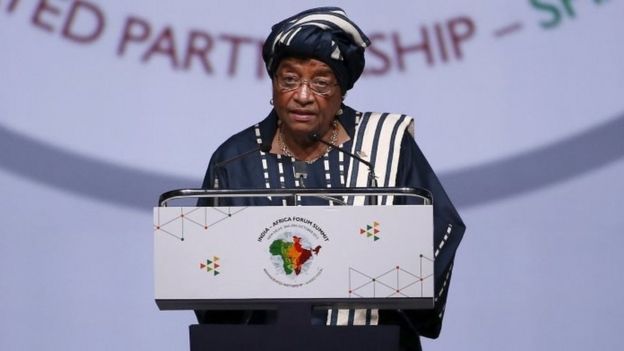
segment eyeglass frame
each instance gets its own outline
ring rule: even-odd
[[[278,87],[280,88],[281,92],[285,93],[297,90],[301,88],[305,83],[312,93],[319,96],[326,97],[331,96],[334,92],[333,87],[340,85],[337,82],[325,83],[329,86],[326,88],[330,89],[326,92],[320,92],[315,89],[312,85],[314,82],[314,80],[325,80],[325,78],[316,77],[311,80],[306,79],[302,79],[298,77],[292,76],[281,77],[277,74],[273,77]],[[286,87],[283,85],[284,79],[289,78],[293,79],[297,82],[293,82],[297,86],[291,87]]]

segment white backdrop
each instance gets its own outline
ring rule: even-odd
[[[260,62],[259,46],[275,22],[306,8],[329,3],[322,1],[261,3],[249,1],[212,2],[19,0],[0,1],[0,269],[0,350],[84,350],[137,349],[166,350],[187,348],[187,325],[193,322],[192,312],[158,312],[153,302],[151,209],[160,193],[173,188],[199,186],[211,153],[227,136],[263,118],[269,112],[270,87]],[[370,3],[336,0],[374,41],[367,57],[367,72],[345,100],[356,109],[409,113],[416,118],[416,138],[459,207],[468,229],[458,254],[444,327],[440,339],[424,344],[428,350],[622,349],[618,327],[624,322],[622,259],[624,147],[624,50],[622,46],[624,5],[614,0],[587,0],[457,1],[390,1]]]

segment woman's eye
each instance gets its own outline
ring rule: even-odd
[[[329,81],[323,80],[314,80],[313,83],[315,86],[320,87],[325,87],[329,86]]]

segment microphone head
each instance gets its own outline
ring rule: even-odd
[[[321,138],[318,132],[313,132],[308,135],[308,139],[313,142],[318,142]]]

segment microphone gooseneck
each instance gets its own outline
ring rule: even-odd
[[[307,136],[311,141],[315,142],[319,142],[326,145],[331,147],[340,152],[345,154],[358,161],[362,163],[368,167],[368,187],[378,187],[377,179],[374,172],[374,168],[372,163],[349,151],[332,143],[328,142],[321,138],[317,131],[312,133]],[[369,197],[371,205],[377,205],[377,195]]]
[[[346,154],[351,157],[356,159],[366,165],[373,174],[374,174],[374,172],[372,164],[368,161],[355,154],[354,154],[347,150],[329,142],[321,138],[318,133],[313,133],[308,136],[311,141],[320,142],[326,145],[336,149],[345,154]]]
[[[271,148],[271,145],[266,143],[261,143],[263,144],[259,144],[254,148],[237,155],[231,158],[219,162],[214,165],[215,169],[222,168],[226,165],[232,162],[236,161],[256,152],[260,151],[264,152],[268,152]]]
[[[218,173],[223,170],[225,166],[231,163],[239,160],[259,151],[263,152],[267,152],[271,150],[271,145],[265,142],[257,145],[256,147],[237,155],[223,161],[218,162],[214,164],[213,187],[215,189],[220,189],[219,182]],[[218,198],[215,196],[213,205],[218,207]]]

